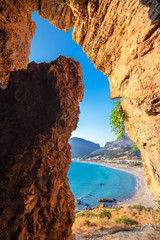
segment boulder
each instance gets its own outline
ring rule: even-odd
[[[78,205],[81,205],[81,200],[76,200],[76,204]]]

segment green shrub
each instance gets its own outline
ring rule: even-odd
[[[146,208],[144,206],[140,205],[135,205],[131,206],[128,206],[128,208],[132,209],[136,209],[140,211],[144,210],[142,209],[146,210]]]
[[[122,108],[120,101],[115,101],[117,102],[114,102],[115,107],[112,110],[109,117],[110,117],[110,123],[112,130],[113,131],[114,131],[117,136],[118,134],[116,141],[121,138],[124,138],[125,136],[125,129],[124,120],[125,114]]]
[[[110,219],[112,216],[112,215],[110,211],[105,209],[99,214],[100,218],[108,217],[106,218]]]
[[[123,218],[119,218],[115,219],[115,223],[118,224],[132,225],[138,225],[138,221],[131,219],[126,216],[121,217]]]
[[[158,223],[160,223],[160,217],[159,215]]]
[[[133,149],[130,151],[133,152],[138,149],[137,145],[134,143]]]
[[[76,212],[76,217],[85,216],[85,213],[83,212],[78,212],[77,214]]]
[[[91,212],[87,212],[85,216],[88,217],[93,216],[97,216],[97,215]]]
[[[136,216],[137,214],[137,212],[133,212],[132,215],[132,216]]]
[[[143,167],[143,163],[131,163],[128,165],[133,166]]]
[[[158,206],[160,209],[160,200],[157,201],[157,202],[159,206]]]
[[[77,213],[76,212],[76,217],[78,217],[83,216],[81,217],[85,216],[88,217],[92,216],[96,216],[98,215],[93,213],[93,212],[85,210],[82,211]]]
[[[147,212],[152,212],[150,211],[154,209],[152,207],[148,207],[145,209]]]
[[[122,223],[122,218],[116,218],[115,221],[116,224],[118,224]]]

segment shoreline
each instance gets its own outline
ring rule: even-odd
[[[144,207],[148,207],[157,208],[158,206],[158,202],[157,204],[158,199],[148,188],[146,183],[146,179],[145,174],[143,168],[135,167],[131,167],[127,165],[123,165],[111,163],[100,162],[92,161],[94,162],[86,161],[74,161],[72,162],[77,162],[93,164],[111,168],[121,171],[131,174],[136,177],[137,180],[138,178],[138,189],[133,197],[117,203],[118,206],[127,207],[127,206],[136,205],[143,205]]]

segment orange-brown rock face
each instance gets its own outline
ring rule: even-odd
[[[10,72],[25,68],[26,69],[29,62],[30,49],[31,41],[34,35],[36,27],[35,23],[31,20],[32,13],[37,10],[39,10],[39,14],[44,18],[48,19],[52,24],[60,29],[65,29],[63,30],[68,31],[74,22],[74,16],[71,9],[67,4],[65,0],[61,1],[54,0],[50,1],[46,0],[32,0],[28,1],[24,0],[1,0],[0,3],[0,86],[5,88],[8,81]]]
[[[160,4],[158,0],[127,0],[99,0],[79,1],[71,0],[66,1],[70,7],[74,16],[73,40],[80,45],[81,45],[84,51],[94,64],[96,68],[100,70],[109,77],[111,93],[111,98],[123,98],[122,104],[127,116],[126,124],[126,128],[130,137],[138,146],[141,151],[148,184],[149,187],[160,199],[160,113],[160,50],[159,46],[160,42]],[[63,5],[59,1],[59,7]],[[58,26],[60,29],[62,24]]]
[[[68,143],[72,131],[76,128],[79,112],[79,103],[82,99],[83,95],[83,89],[81,69],[80,64],[76,62],[71,58],[60,57],[51,63],[45,63],[37,64],[33,62],[29,64],[27,70],[20,70],[11,73],[8,88],[0,91],[0,127],[1,131],[0,138],[0,143],[1,147],[0,154],[0,163],[1,167],[0,172],[0,204],[0,239],[52,239],[57,240],[64,239],[70,239],[71,235],[71,227],[74,220],[74,197],[70,190],[68,183],[67,174],[71,160],[70,147]]]
[[[122,105],[127,116],[125,124],[129,135],[134,142],[136,142],[141,151],[148,184],[149,188],[160,198],[160,47],[160,2],[156,0],[152,1],[148,0],[131,0],[133,1],[119,0],[98,1],[87,1],[87,5],[79,6],[83,7],[83,11],[79,11],[79,14],[75,22],[73,32],[73,40],[82,46],[84,51],[98,69],[105,73],[109,78],[111,93],[111,98],[116,98],[123,97]]]
[[[34,23],[31,18],[32,12],[38,8],[38,1],[27,1],[31,3],[27,5],[26,1],[16,0],[18,1],[13,1],[1,0],[0,3],[0,79],[1,85],[5,87],[8,81],[10,72],[25,68],[26,68],[29,62],[29,58],[31,41],[34,35],[36,27]]]
[[[32,0],[28,1],[0,0],[0,80],[2,85],[5,86],[7,82],[11,71],[27,68],[29,53],[29,48],[35,29],[35,25],[31,19],[31,15],[33,11],[38,10],[40,15],[49,21],[58,28],[68,31],[70,27],[74,25],[73,34],[73,40],[83,47],[84,51],[92,61],[96,67],[109,77],[111,92],[111,98],[123,98],[122,104],[127,116],[126,127],[129,135],[137,144],[141,151],[147,179],[147,183],[150,189],[160,198],[160,113],[160,30],[160,5],[159,0],[85,0],[78,1],[76,0]],[[41,128],[39,133],[33,131],[41,125],[42,128],[45,122],[45,118],[41,121],[39,116],[33,111],[32,117],[34,120],[31,125],[27,125],[23,120],[27,118],[27,114],[20,114],[20,109],[18,119],[14,124],[7,115],[4,104],[2,122],[4,117],[8,117],[5,124],[9,126],[7,131],[3,137],[3,146],[8,146],[8,154],[5,147],[2,148],[2,153],[6,158],[5,166],[11,165],[18,160],[16,170],[21,169],[21,157],[28,165],[30,153],[34,156],[33,166],[26,167],[27,177],[30,170],[35,169],[39,161],[39,154],[46,154],[49,149],[53,155],[51,145],[46,145],[46,150],[42,153],[42,148],[32,146],[39,146],[44,141],[48,142],[49,135],[48,130],[45,138],[40,139]],[[27,221],[36,222],[41,226],[41,222],[42,216],[46,216],[47,221],[51,223],[51,229],[53,221],[49,218],[48,209],[44,208],[44,212],[38,215],[37,205],[42,201],[38,193],[42,189],[35,184],[37,200],[25,200],[23,201],[32,206],[27,208],[32,210],[24,219],[23,214],[16,218],[15,226],[24,226],[24,232],[27,232],[26,227],[30,225]],[[43,104],[39,104],[39,95],[29,88],[27,80],[20,76],[24,88],[18,88],[19,99],[25,97],[27,103],[27,97],[32,95],[33,99],[29,98],[30,103],[24,108],[26,112],[33,107],[36,102],[40,109]],[[52,127],[57,130],[52,135],[54,143],[54,136],[59,140],[61,135],[65,136],[62,142],[56,145],[58,149],[56,159],[63,155],[63,141],[67,142],[68,136],[68,128],[56,127]],[[3,213],[3,223],[10,230],[12,221],[15,215],[14,210],[17,211],[20,200],[14,200],[13,205],[17,206],[7,209]],[[12,73],[10,80],[9,89],[5,92],[1,91],[3,103],[16,105],[17,101],[12,98],[16,92],[13,87],[10,97],[7,96],[11,88],[14,78]],[[67,170],[56,161],[54,169],[60,169],[53,174],[49,172],[53,169],[48,169],[47,174],[38,174],[40,184],[43,178],[47,180],[49,175],[56,176]],[[13,186],[16,179],[11,173],[7,173],[9,177],[4,181],[4,187],[8,180]],[[69,210],[67,212],[67,200],[60,204],[62,210],[64,203],[64,217],[71,214]],[[15,189],[10,187],[8,194],[15,193],[16,199],[21,199],[21,193],[17,193]],[[59,101],[64,104],[64,109],[68,103],[64,93],[60,97]],[[62,216],[61,211],[54,208],[57,201],[53,200],[53,208],[56,209],[53,216]],[[58,222],[53,231],[59,234],[62,225]],[[20,133],[12,129],[20,127],[25,132],[24,139]],[[75,112],[67,125],[71,127],[72,120],[77,117]],[[9,113],[13,118],[14,108],[10,106]],[[37,227],[36,234],[43,236],[43,232],[39,233],[41,227]],[[35,136],[33,142],[28,140],[31,133]],[[25,234],[21,229],[17,228],[16,234]],[[35,80],[38,75],[38,70],[32,73]],[[64,118],[69,117],[69,113],[62,111]],[[45,225],[42,231],[47,231],[49,225]],[[24,149],[23,155],[19,153],[19,149]],[[37,170],[33,170],[30,176],[33,176]],[[7,195],[3,195],[7,205]],[[32,211],[35,215],[34,218],[26,217],[32,216]],[[22,74],[26,70],[21,70],[18,74]],[[28,89],[25,96],[23,89]],[[21,183],[25,182],[24,174]],[[68,187],[64,187],[61,191],[65,191]],[[30,189],[26,191],[32,192],[32,185]],[[53,192],[53,199],[57,195]],[[10,216],[10,219],[6,220],[6,216]],[[76,92],[73,91],[74,95],[78,97]],[[9,127],[12,122],[13,128]],[[17,155],[19,160],[14,159]],[[1,131],[5,128],[2,125]],[[63,121],[58,123],[63,125]],[[28,232],[33,232],[32,228]],[[66,155],[62,157],[67,159]],[[31,130],[25,131],[26,128]],[[47,101],[47,97],[43,100]],[[27,79],[30,79],[29,74]]]

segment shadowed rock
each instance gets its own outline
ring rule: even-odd
[[[71,133],[76,128],[79,112],[79,103],[82,99],[83,95],[83,89],[81,69],[80,64],[71,58],[60,57],[51,63],[45,63],[37,64],[33,62],[29,64],[27,70],[22,70],[11,73],[7,90],[0,90],[0,143],[1,147],[0,154],[0,163],[1,167],[0,172],[0,239],[70,239],[71,233],[71,227],[74,220],[74,197],[70,190],[67,175],[71,160],[70,147],[68,143]]]

